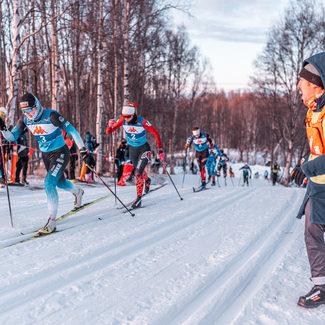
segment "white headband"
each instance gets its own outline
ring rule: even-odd
[[[122,111],[122,115],[131,115],[135,113],[135,109],[134,106],[123,106]]]

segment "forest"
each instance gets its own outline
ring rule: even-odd
[[[194,126],[208,133],[219,147],[238,150],[238,159],[255,165],[258,152],[264,154],[266,163],[277,159],[286,169],[285,177],[288,182],[290,168],[308,152],[304,123],[306,109],[301,101],[297,85],[303,60],[316,53],[324,50],[325,40],[324,6],[317,0],[293,0],[277,21],[269,30],[263,52],[258,55],[253,63],[255,72],[251,79],[250,88],[226,92],[218,87],[212,79],[210,62],[201,55],[199,48],[192,43],[184,26],[175,26],[172,19],[172,10],[190,11],[190,6],[184,1],[152,0],[1,0],[0,13],[0,105],[6,107],[8,112],[7,125],[15,125],[20,115],[19,100],[24,93],[31,92],[39,99],[43,107],[56,110],[71,122],[83,137],[87,131],[93,134],[100,145],[97,150],[97,172],[101,173],[110,168],[104,157],[112,155],[113,146],[124,136],[120,133],[115,137],[106,135],[105,130],[109,119],[120,117],[122,106],[128,102],[137,103],[137,114],[146,118],[160,133],[164,150],[170,164],[175,162],[174,153],[185,152],[184,145]],[[154,137],[148,137],[152,150],[156,151]],[[37,148],[37,142],[30,136],[30,146]]]

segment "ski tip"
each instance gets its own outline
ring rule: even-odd
[[[180,199],[183,200],[183,198]]]

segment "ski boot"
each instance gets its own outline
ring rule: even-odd
[[[41,236],[46,235],[51,233],[55,231],[56,229],[56,220],[54,216],[50,215],[50,216],[45,226],[38,230],[38,234],[36,235]]]
[[[29,184],[26,179],[23,179],[21,183],[26,184],[24,185],[29,185]]]
[[[150,189],[151,180],[148,176],[148,178],[145,182],[144,194],[147,194],[148,193]]]
[[[215,186],[216,184],[215,179],[213,179],[212,182],[212,186]]]
[[[307,295],[299,297],[298,305],[305,308],[316,308],[322,304],[325,304],[325,285],[315,285]]]
[[[142,201],[142,196],[137,196],[136,200],[135,200],[131,206],[132,209],[136,209],[141,207]]]
[[[206,184],[205,179],[202,179],[201,182],[201,188],[206,188]]]
[[[85,190],[77,188],[79,189],[77,191],[75,195],[74,193],[75,198],[74,205],[75,208],[79,208],[82,204],[82,197],[84,193],[84,191]]]

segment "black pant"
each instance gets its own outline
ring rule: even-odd
[[[272,178],[273,184],[274,186],[277,180],[277,173],[273,173]]]
[[[137,147],[129,146],[129,156],[132,162],[132,163],[135,167],[135,176],[141,176],[146,166],[150,160],[151,154],[150,147],[148,143],[145,143],[145,144],[139,147]]]
[[[29,157],[27,156],[23,157],[19,157],[19,159],[16,165],[16,170],[15,181],[18,182],[20,181],[20,173],[22,169],[22,180],[25,181],[26,181],[27,172],[28,168],[28,165]]]
[[[308,257],[311,270],[312,279],[315,284],[325,284],[325,246],[323,234],[324,234],[324,225],[310,223],[310,200],[308,200],[305,209],[305,241],[307,252]]]
[[[223,169],[223,172],[225,179],[227,175],[227,168],[226,164],[224,165],[218,164],[217,170],[220,172],[221,168]]]
[[[68,179],[73,179],[77,178],[75,176],[75,160],[76,160],[74,155],[70,155],[70,159],[68,164],[67,167],[67,171]]]
[[[207,148],[206,150],[200,151],[196,151],[196,157],[199,167],[201,173],[205,167],[207,161],[209,156],[209,152]]]

